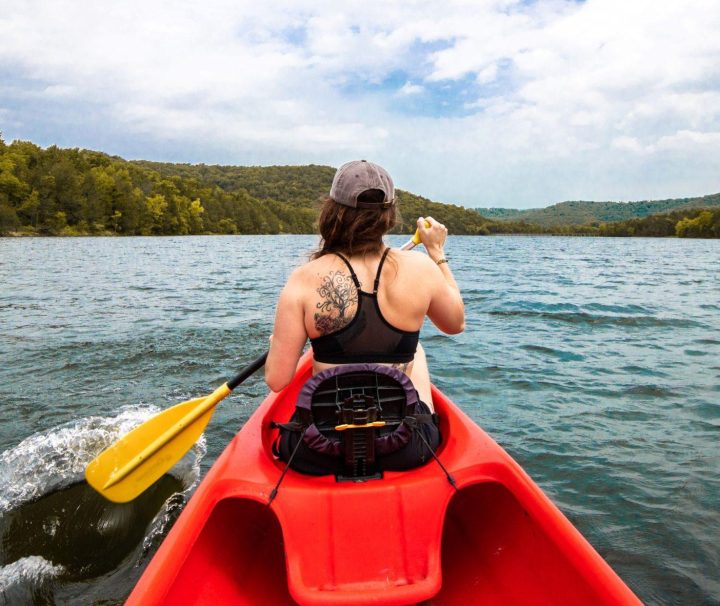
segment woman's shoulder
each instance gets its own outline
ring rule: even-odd
[[[411,267],[422,268],[434,265],[433,261],[424,253],[420,251],[396,249],[392,248],[390,254],[392,254],[394,258],[400,261],[401,263]]]
[[[307,284],[308,280],[324,276],[330,270],[339,269],[344,272],[348,271],[346,265],[337,255],[327,254],[310,260],[296,268],[290,276],[290,281],[294,281]],[[407,251],[392,247],[388,256],[405,272],[420,271],[432,268],[434,264],[425,253],[418,251]]]
[[[397,273],[399,278],[412,281],[415,285],[414,288],[423,288],[429,291],[433,291],[440,285],[444,284],[445,282],[441,272],[435,262],[424,251],[405,251],[397,249],[392,249],[393,257],[397,263]]]
[[[427,257],[426,254],[418,250],[404,250],[400,248],[391,248],[390,253],[399,257],[407,259],[414,259],[418,260]]]
[[[297,267],[292,271],[288,281],[293,282],[307,283],[307,279],[316,278],[335,266],[339,259],[333,255],[324,255],[308,261]]]

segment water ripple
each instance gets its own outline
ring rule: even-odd
[[[652,316],[614,316],[595,314],[584,312],[568,312],[538,311],[518,309],[519,310],[492,310],[486,313],[497,316],[535,318],[575,324],[619,326],[658,328],[687,328],[704,327],[705,325],[694,320],[678,318],[663,318]]]
[[[440,335],[428,322],[421,333],[435,382],[517,459],[645,602],[651,604],[720,604],[720,533],[720,450],[720,314],[720,241],[514,237],[456,238],[448,240],[447,253],[466,300],[467,332],[451,337]],[[254,237],[83,239],[0,239],[0,402],[0,451],[11,451],[35,432],[57,433],[59,426],[89,417],[114,418],[123,407],[162,407],[207,393],[266,348],[279,288],[317,240],[311,236]],[[217,409],[207,433],[207,453],[200,464],[205,471],[267,392],[261,376],[252,377]],[[42,586],[57,603],[99,603],[126,595],[141,569],[132,564],[107,578],[81,584]],[[53,576],[46,559],[17,564],[18,574]],[[143,547],[149,557],[162,536],[149,534]],[[7,489],[10,496],[22,491],[23,480]]]

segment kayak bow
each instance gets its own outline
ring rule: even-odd
[[[641,604],[634,594],[513,459],[444,395],[433,387],[433,402],[441,418],[442,444],[436,454],[458,483],[455,491],[435,461],[407,472],[386,472],[383,479],[359,483],[338,483],[333,476],[311,477],[289,470],[272,505],[266,504],[285,466],[272,455],[271,446],[277,434],[270,422],[289,419],[299,390],[311,374],[311,358],[306,355],[292,383],[280,393],[271,393],[221,455],[184,509],[126,603],[130,606],[194,604],[235,605],[411,604],[422,602],[435,605],[580,604],[586,605]]]

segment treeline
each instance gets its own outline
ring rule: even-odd
[[[336,168],[318,165],[257,167],[179,164],[144,161],[133,161],[132,163],[152,170],[166,177],[180,177],[219,187],[226,191],[244,191],[260,201],[282,200],[287,201],[295,207],[316,211],[320,199],[328,193]],[[432,216],[446,225],[452,233],[468,235],[489,235],[489,221],[472,210],[456,205],[438,203],[403,190],[397,190],[398,208],[404,221],[394,231],[405,233],[412,227],[419,216]]]
[[[303,166],[240,167],[159,163],[144,161],[128,161],[96,151],[50,147],[43,149],[29,142],[17,141],[7,145],[0,135],[0,234],[57,235],[150,235],[314,233],[319,201],[328,193],[335,170],[331,167],[313,165]],[[452,234],[486,235],[493,234],[543,234],[554,235],[682,237],[720,238],[720,208],[685,208],[668,213],[611,222],[594,221],[584,224],[543,225],[528,221],[522,214],[514,220],[492,221],[472,210],[454,205],[437,203],[403,190],[397,190],[399,209],[404,221],[394,230],[399,233],[411,231],[418,216],[432,216],[446,224]],[[713,206],[718,196],[701,198]]]
[[[576,225],[572,224],[551,226],[547,226],[530,223],[523,220],[509,221],[505,220],[490,223],[487,228],[491,234],[506,235],[516,234],[525,235],[529,235],[536,234],[541,235],[564,236],[595,236],[599,235],[599,224],[585,225]]]
[[[231,167],[156,163],[140,161],[131,162],[96,151],[50,147],[44,149],[29,142],[17,141],[7,145],[0,135],[0,234],[57,235],[153,235],[313,233],[320,198],[328,192],[335,169],[323,166],[277,167]],[[486,220],[473,211],[456,206],[439,204],[400,190],[398,196],[403,215],[412,223],[418,215],[432,215],[458,234],[487,233]],[[406,226],[398,226],[397,231],[408,231]]]
[[[294,206],[314,209],[320,196],[328,192],[335,172],[334,167],[314,165],[298,166],[226,166],[198,164],[199,165],[154,162],[141,160],[129,163],[159,174],[165,178],[179,177],[186,181],[196,181],[205,185],[217,186],[224,191],[233,192],[244,191],[254,198],[260,200],[288,201]]]
[[[641,237],[665,237],[672,236],[696,238],[720,238],[720,208],[715,208],[701,209],[685,209],[663,214],[652,215],[644,218],[605,224],[601,224],[598,228],[598,235],[603,236],[626,237],[632,236]]]
[[[204,185],[194,180],[177,177],[164,177],[157,172],[99,152],[74,149],[60,149],[54,146],[43,149],[29,142],[14,142],[8,146],[0,138],[0,234],[13,232],[44,235],[155,235],[216,233],[298,233],[312,229],[315,214],[279,201],[269,200],[260,203],[244,190],[228,192],[217,186]]]
[[[475,209],[487,219],[528,223],[548,227],[554,227],[572,225],[584,225],[619,222],[646,217],[651,215],[692,208],[720,207],[720,193],[701,197],[628,202],[604,202],[570,201],[558,203],[545,208],[521,210],[497,208]]]
[[[610,237],[667,237],[720,238],[720,208],[690,208],[667,213],[651,215],[646,217],[617,222],[600,223],[596,222],[584,225],[543,226],[522,221],[512,221],[492,222],[487,226],[491,234],[531,234]]]

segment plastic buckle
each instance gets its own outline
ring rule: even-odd
[[[384,421],[373,421],[373,422],[362,424],[348,424],[348,423],[335,426],[335,431],[343,431],[351,429],[360,429],[380,427],[384,427],[387,423]]]

